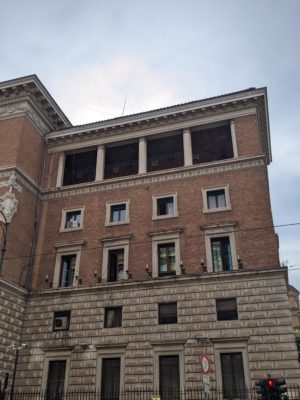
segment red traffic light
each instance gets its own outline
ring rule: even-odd
[[[271,388],[274,386],[274,380],[272,379],[268,379],[267,382],[267,386]]]

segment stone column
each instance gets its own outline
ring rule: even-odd
[[[63,183],[63,179],[64,165],[65,155],[63,154],[61,154],[59,159],[58,168],[57,176],[56,187],[61,187]]]
[[[98,181],[102,181],[104,178],[105,159],[105,149],[103,144],[102,144],[98,146],[97,153],[96,171],[96,175],[95,180]]]
[[[183,131],[183,139],[184,157],[184,166],[192,166],[193,164],[192,149],[191,136],[191,132],[189,128],[185,128]]]
[[[145,137],[141,137],[139,140],[139,169],[138,173],[141,174],[143,174],[147,172],[147,142]]]
[[[235,158],[238,157],[237,144],[236,140],[235,127],[234,120],[231,120],[230,125],[231,131],[231,135],[233,150],[233,154]]]

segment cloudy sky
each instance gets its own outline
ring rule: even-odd
[[[36,73],[74,125],[106,119],[121,115],[126,100],[125,114],[152,109],[253,87],[267,86],[268,91],[273,161],[269,169],[274,224],[289,226],[275,228],[280,237],[280,260],[288,260],[290,267],[290,282],[300,290],[300,225],[289,225],[300,222],[299,114],[300,110],[300,26],[299,22],[300,0],[91,0],[0,0],[1,12],[0,37],[0,81]]]

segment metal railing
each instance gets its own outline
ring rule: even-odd
[[[150,388],[144,388],[121,390],[120,392],[112,391],[106,393],[93,389],[72,389],[64,391],[49,392],[41,390],[21,389],[16,389],[12,396],[9,390],[5,391],[0,389],[0,400],[257,400],[259,396],[256,392],[255,388],[251,389],[233,390],[222,390],[211,388],[208,393],[202,388],[196,388],[180,390],[170,390],[162,392],[158,390],[154,390]],[[287,394],[289,400],[300,400],[300,386],[287,386]]]

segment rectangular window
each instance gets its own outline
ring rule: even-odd
[[[124,279],[125,272],[124,269],[124,248],[120,249],[109,250],[108,255],[108,277],[107,281],[109,282],[113,282],[118,281]]]
[[[66,367],[66,360],[57,360],[53,361],[49,361],[48,374],[47,382],[46,395],[47,400],[60,399],[61,395],[64,390],[65,379]]]
[[[90,182],[95,180],[96,167],[97,155],[97,149],[87,150],[79,152],[75,152],[65,155],[65,160],[63,180],[63,186],[70,185],[78,184],[86,182]]]
[[[62,311],[58,311],[54,312],[53,327],[53,331],[58,331],[69,330],[69,328],[71,312],[70,310],[64,310]]]
[[[101,400],[118,400],[120,393],[120,358],[103,358],[102,361],[101,387]]]
[[[159,198],[157,200],[157,214],[158,216],[173,215],[174,213],[174,200],[173,196],[169,197]]]
[[[162,138],[151,139],[147,140],[147,171],[151,172],[152,171],[162,170],[172,168],[180,167],[184,165],[183,146],[183,141],[182,134],[174,135]]]
[[[223,389],[223,399],[238,399],[245,398],[245,382],[243,362],[242,354],[243,353],[239,352],[234,353],[220,353],[221,361],[221,366]]]
[[[180,384],[179,361],[179,355],[171,355],[169,356],[159,356],[159,385],[160,395],[162,400],[171,399],[180,399]]]
[[[126,222],[126,204],[119,204],[117,205],[112,205],[111,207],[110,218],[110,222]]]
[[[226,320],[237,320],[238,316],[236,300],[237,299],[233,298],[231,299],[216,299],[217,320],[221,321]]]
[[[104,178],[107,179],[125,176],[137,174],[138,172],[138,143],[133,143],[129,144],[110,147],[106,147],[105,152],[105,171]]]
[[[207,191],[207,201],[208,209],[225,208],[226,206],[225,190],[223,189],[219,189],[221,190],[217,190]]]
[[[232,259],[231,254],[230,241],[229,237],[218,237],[216,238],[211,238],[211,250],[212,254],[213,268],[214,272],[229,271],[233,269],[232,266]]]
[[[81,210],[75,210],[73,211],[67,211],[66,213],[65,224],[64,228],[67,229],[73,229],[81,227]]]
[[[159,324],[176,324],[177,322],[177,303],[175,302],[173,303],[165,303],[159,304]]]
[[[61,287],[65,287],[72,286],[73,284],[75,272],[76,262],[76,254],[72,254],[70,255],[62,255],[61,258],[61,266],[60,271],[59,286]]]
[[[122,307],[112,307],[110,308],[106,308],[105,311],[105,316],[104,327],[107,328],[121,327],[122,325]]]
[[[231,158],[234,156],[233,149],[230,125],[228,122],[228,124],[221,126],[205,128],[197,128],[192,131],[192,143],[193,163],[196,164],[220,160]]]
[[[159,276],[175,274],[176,270],[175,259],[176,261],[175,252],[175,243],[167,243],[165,244],[159,244],[158,247],[158,252]]]

